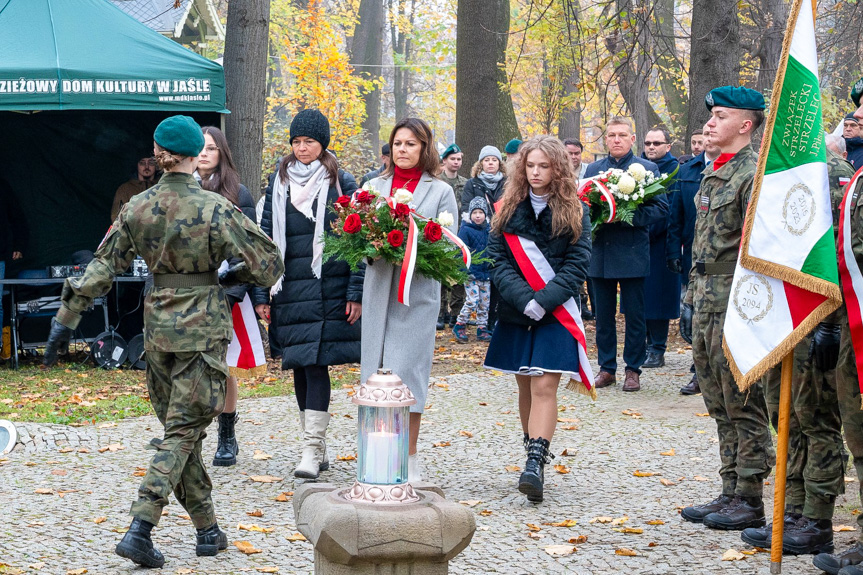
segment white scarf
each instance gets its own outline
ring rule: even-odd
[[[320,161],[316,160],[308,165],[298,161],[287,167],[288,182],[283,182],[279,175],[275,176],[272,197],[272,239],[279,249],[283,260],[286,251],[285,224],[285,211],[288,193],[290,193],[290,201],[294,208],[315,223],[311,269],[316,278],[320,278],[322,266],[324,222],[326,214],[327,196],[330,185],[329,176],[326,169]],[[271,297],[281,292],[284,275],[270,290]],[[319,198],[316,214],[312,215],[312,205]]]

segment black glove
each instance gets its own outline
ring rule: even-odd
[[[692,323],[693,309],[692,305],[684,303],[682,307],[679,321],[680,333],[681,336],[687,343],[692,344]]]
[[[43,366],[50,367],[56,363],[59,353],[65,353],[68,349],[73,330],[61,324],[54,319],[52,319],[51,329],[48,337],[43,360]]]
[[[219,273],[219,282],[221,286],[226,287],[238,285],[244,283],[237,277],[240,272],[245,271],[247,267],[245,262],[240,262],[230,266]]]
[[[667,259],[667,269],[673,273],[679,274],[683,273],[681,258],[673,258],[671,259]]]
[[[825,372],[834,369],[838,363],[841,329],[841,325],[824,323],[819,323],[813,332],[813,336],[809,352],[809,358],[814,360],[815,365],[820,371]]]

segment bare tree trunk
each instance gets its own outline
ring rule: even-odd
[[[788,15],[788,5],[782,0],[762,0],[752,5],[754,18],[757,30],[757,48],[755,52],[759,60],[759,69],[757,73],[755,89],[763,93],[768,100],[772,88],[782,51],[782,47]]]
[[[491,144],[501,148],[511,139],[520,136],[509,89],[505,68],[505,57],[510,21],[510,0],[459,0],[457,11],[456,74],[457,88],[456,111],[456,141],[465,153],[465,160],[462,169],[463,175],[467,175],[483,146]]]
[[[394,55],[394,95],[395,115],[397,121],[413,113],[408,104],[408,96],[410,92],[410,82],[411,78],[410,71],[406,66],[410,62],[412,45],[411,38],[411,29],[413,25],[416,8],[416,0],[388,0],[390,8],[391,39]],[[403,25],[406,29],[401,29],[399,25]]]
[[[241,181],[245,183],[256,200],[260,193],[262,178],[263,128],[266,109],[267,65],[270,2],[266,0],[231,0],[228,7],[224,59],[227,107],[231,112],[225,119],[226,134]]]
[[[654,8],[654,31],[652,38],[655,49],[659,83],[666,103],[667,110],[671,120],[670,130],[676,135],[680,136],[687,114],[686,106],[687,102],[685,90],[682,84],[679,80],[681,75],[681,64],[678,60],[674,34],[674,0],[656,0]]]
[[[562,139],[572,138],[581,140],[582,103],[579,94],[578,86],[580,79],[579,75],[582,65],[580,41],[580,32],[578,23],[579,5],[579,0],[565,0],[564,5],[564,16],[566,20],[566,29],[568,33],[568,49],[572,51],[572,61],[568,77],[561,84],[561,106],[558,121],[558,136]]]
[[[359,8],[359,21],[354,31],[350,61],[356,74],[363,79],[369,80],[380,76],[383,58],[384,9],[382,0],[361,0]],[[368,140],[372,149],[373,155],[377,156],[380,146],[379,137],[380,125],[381,91],[379,87],[364,95],[366,115],[362,127],[368,136]]]
[[[725,85],[737,85],[739,78],[740,60],[738,3],[732,0],[694,0],[691,33],[690,69],[689,74],[689,98],[690,102],[685,140],[688,151],[691,133],[695,130],[702,128],[709,115],[708,111],[704,104],[704,98],[711,89]]]

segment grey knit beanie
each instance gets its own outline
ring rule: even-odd
[[[474,210],[479,209],[483,211],[488,219],[489,215],[489,208],[487,203],[483,197],[477,196],[472,199],[469,203],[468,212],[468,218]]]
[[[295,138],[300,137],[308,137],[313,139],[320,143],[324,149],[328,148],[330,141],[330,126],[328,120],[320,111],[312,109],[308,109],[299,112],[292,120],[290,128],[290,142],[292,143]]]
[[[497,158],[502,163],[502,156],[500,150],[494,146],[488,145],[482,148],[479,157],[479,161],[481,161],[488,156],[492,156]]]

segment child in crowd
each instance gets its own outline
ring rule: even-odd
[[[466,326],[472,313],[476,313],[477,341],[491,341],[491,332],[487,329],[488,325],[490,294],[490,284],[489,263],[472,263],[469,270],[469,279],[465,286],[465,300],[452,331],[458,342],[464,343],[468,341]],[[474,197],[469,204],[469,210],[463,216],[464,221],[459,229],[458,235],[471,250],[474,255],[481,254],[487,246],[489,235],[489,225],[488,221],[489,207],[485,200],[481,197]]]
[[[557,391],[562,375],[574,381],[580,370],[580,352],[576,338],[555,315],[557,309],[578,296],[579,287],[585,280],[591,253],[590,224],[589,215],[578,199],[574,174],[563,144],[552,136],[537,136],[522,143],[506,184],[504,195],[495,214],[487,251],[492,262],[491,277],[500,293],[498,319],[485,360],[485,367],[514,374],[518,388],[519,408],[527,459],[517,487],[532,502],[543,501],[543,465],[549,461],[549,446],[557,421]],[[548,280],[540,290],[532,289],[529,278],[544,274]]]

